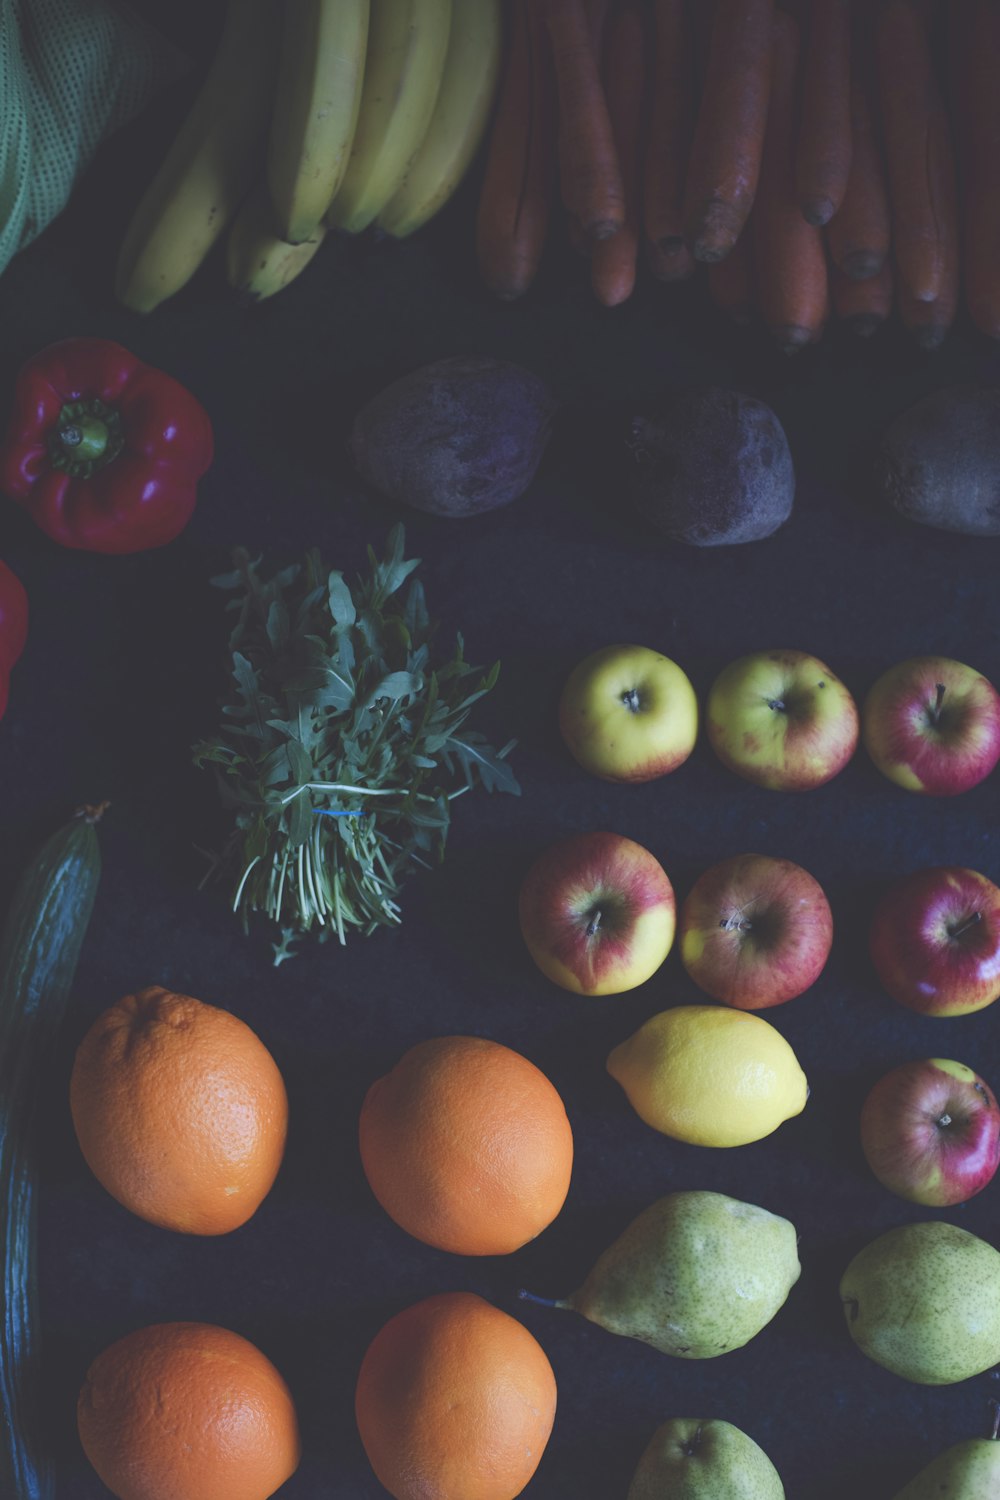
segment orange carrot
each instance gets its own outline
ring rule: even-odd
[[[951,53],[954,73],[954,107],[962,191],[962,262],[967,306],[975,326],[990,337],[1000,338],[1000,10],[993,0],[966,0],[952,7]]]
[[[652,69],[651,106],[644,160],[643,205],[645,235],[660,251],[654,259],[659,277],[666,280],[681,279],[691,274],[694,261],[683,234],[683,186],[690,140],[692,49],[684,0],[655,0],[655,51]]]
[[[826,225],[843,201],[848,183],[852,152],[850,86],[851,72],[851,0],[813,0],[809,9],[809,30],[802,70],[800,121],[796,163],[796,182],[800,205],[808,223],[815,225]]]
[[[796,192],[794,166],[796,88],[799,56],[799,28],[793,17],[781,11],[774,14],[770,101],[759,188],[753,214],[755,278],[759,310],[780,347],[793,353],[818,337],[826,318],[829,282],[821,232],[803,219]]]
[[[479,206],[476,237],[479,266],[487,287],[503,299],[514,299],[528,290],[537,273],[547,236],[554,161],[551,64],[546,33],[537,16],[533,0],[512,0],[506,65],[497,108]]]
[[[751,321],[754,309],[754,294],[752,257],[753,243],[753,215],[731,252],[724,260],[710,265],[708,269],[708,288],[715,306],[741,324],[746,324]]]
[[[697,259],[710,262],[722,259],[732,249],[749,214],[757,187],[768,106],[773,0],[717,0],[705,81],[699,108],[685,188],[684,209],[685,233]]]
[[[678,265],[679,257],[668,255],[644,235],[642,241],[644,259],[651,274],[660,281],[671,282],[686,280],[694,276],[697,266],[693,258],[689,254],[684,263],[684,268],[680,269]]]
[[[928,351],[937,349],[944,341],[951,329],[957,313],[960,297],[960,252],[957,237],[951,236],[946,243],[946,251],[939,295],[932,301],[916,299],[901,278],[897,278],[897,308],[902,325],[912,336],[919,347]]]
[[[646,37],[642,10],[637,0],[623,0],[610,19],[607,42],[607,97],[614,129],[616,150],[622,167],[625,189],[626,220],[623,228],[611,238],[600,240],[594,247],[592,257],[592,286],[596,296],[606,306],[615,306],[628,299],[634,289],[639,238],[640,158],[644,97]]]
[[[837,318],[848,326],[852,332],[862,337],[870,337],[891,315],[893,303],[893,277],[891,264],[887,259],[876,274],[863,280],[853,279],[834,265],[831,269],[830,277],[833,303]]]
[[[833,262],[848,277],[863,279],[877,274],[890,252],[890,213],[885,168],[875,112],[875,68],[870,13],[859,10],[853,38],[851,99],[852,159],[845,199],[828,226],[828,245]]]
[[[596,239],[608,238],[619,230],[625,222],[624,184],[614,142],[614,136],[591,33],[591,22],[583,0],[541,0],[552,45],[556,74],[559,113],[558,148],[562,195],[566,208],[578,217],[586,235]]]
[[[888,173],[894,255],[901,283],[914,299],[933,302],[944,289],[946,261],[951,254],[950,240],[958,234],[954,160],[948,118],[935,72],[925,16],[913,0],[886,0],[876,22],[876,50]]]

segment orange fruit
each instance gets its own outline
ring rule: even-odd
[[[398,1225],[423,1242],[461,1255],[509,1254],[539,1234],[558,1215],[568,1193],[573,1157],[572,1133],[560,1095],[544,1074],[526,1058],[497,1042],[473,1037],[455,1036],[429,1040],[411,1048],[390,1072],[371,1086],[360,1113],[360,1147],[364,1170],[377,1200]]]
[[[93,1173],[112,1196],[138,1216],[160,1226],[185,1233],[216,1235],[231,1231],[250,1219],[272,1186],[282,1160],[287,1132],[288,1101],[280,1071],[265,1046],[248,1026],[229,1012],[154,986],[125,997],[98,1017],[77,1050],[70,1086],[71,1113],[81,1150]]]
[[[551,1433],[556,1409],[556,1380],[544,1351],[523,1324],[472,1293],[452,1293],[430,1297],[396,1315],[379,1331],[363,1358],[356,1390],[356,1417],[362,1441],[377,1478],[396,1500],[514,1500],[535,1472]]]
[[[280,1373],[257,1347],[232,1331],[209,1324],[176,1322],[140,1328],[105,1349],[91,1365],[78,1400],[78,1429],[84,1452],[100,1478],[118,1500],[267,1500],[297,1469],[300,1457],[298,1425],[291,1394]]]

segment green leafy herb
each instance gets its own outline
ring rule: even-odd
[[[195,764],[215,768],[223,802],[234,813],[234,829],[220,862],[234,874],[233,906],[247,931],[251,912],[262,911],[280,926],[275,963],[293,955],[295,939],[315,928],[322,939],[400,922],[400,886],[415,866],[428,866],[443,857],[453,799],[479,782],[487,791],[520,792],[506,759],[515,741],[496,751],[466,722],[473,707],[497,682],[499,662],[486,672],[466,664],[461,634],[449,659],[431,660],[436,623],[430,620],[421,582],[411,576],[420,560],[405,560],[403,527],[395,526],[381,562],[369,547],[369,571],[351,588],[340,572],[326,569],[317,551],[266,579],[246,554],[238,554],[236,570],[212,582],[235,595],[226,606],[237,615],[230,638],[232,691],[216,736],[194,747]]]

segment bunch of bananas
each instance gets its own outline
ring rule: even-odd
[[[458,186],[480,143],[495,95],[502,44],[501,0],[230,0],[219,47],[196,100],[132,218],[118,261],[115,292],[124,306],[146,313],[184,286],[226,230],[229,283],[248,299],[259,300],[283,288],[312,260],[329,227],[357,233],[374,223],[394,238],[411,234],[441,208]]]

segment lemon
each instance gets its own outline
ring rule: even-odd
[[[727,1147],[750,1143],[771,1134],[783,1121],[803,1111],[808,1093],[807,1081],[791,1046],[773,1026],[756,1015],[719,1006],[685,1006],[658,1013],[609,1054],[607,1070],[622,1085],[633,1108],[648,1125],[677,1139],[705,1146]]]

